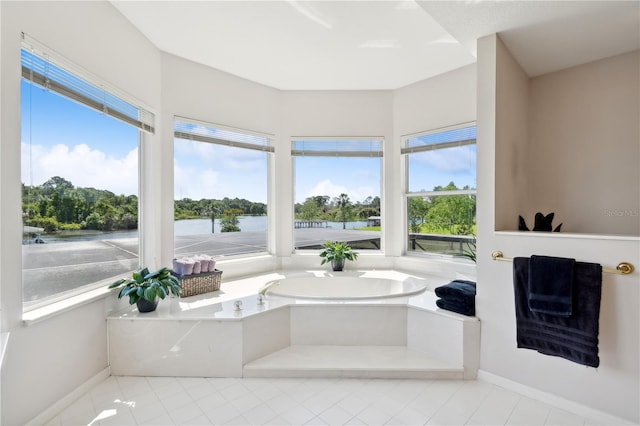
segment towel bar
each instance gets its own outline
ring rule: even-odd
[[[608,273],[612,273],[625,275],[630,274],[634,271],[634,267],[631,263],[627,262],[620,262],[615,269],[603,268],[602,271]],[[493,251],[491,254],[492,259],[495,260],[512,262],[514,259],[505,257],[501,251]]]

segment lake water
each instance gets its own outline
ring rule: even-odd
[[[112,239],[129,238],[135,238],[139,235],[137,230],[127,231],[101,232],[97,231],[69,231],[56,235],[43,235],[42,238],[48,243],[55,243]],[[176,236],[187,235],[198,235],[211,233],[211,219],[189,219],[174,221],[174,231]],[[266,232],[267,228],[267,216],[238,216],[241,232]],[[367,226],[367,221],[346,222],[346,229],[352,229],[361,228]],[[335,229],[342,229],[342,222],[327,222],[329,227]],[[220,233],[221,228],[219,219],[216,219],[214,233]]]

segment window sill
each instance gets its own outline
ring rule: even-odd
[[[495,236],[507,236],[530,237],[555,238],[580,239],[603,240],[634,241],[640,241],[640,236],[626,235],[612,235],[604,234],[582,233],[556,232],[517,231],[508,231],[495,231]]]
[[[111,294],[112,290],[102,287],[79,294],[60,301],[55,302],[23,313],[22,320],[24,325],[28,326],[48,319],[58,315],[64,313],[91,302],[105,297]]]

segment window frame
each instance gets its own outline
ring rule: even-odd
[[[173,118],[173,144],[178,139],[189,140],[204,143],[212,143],[236,148],[256,150],[266,154],[267,174],[266,178],[267,186],[267,217],[266,240],[266,251],[254,252],[230,255],[224,255],[224,260],[236,260],[249,259],[269,255],[274,255],[276,250],[274,233],[275,227],[275,194],[274,190],[275,184],[273,180],[275,164],[275,136],[269,133],[244,129],[176,115]],[[266,145],[253,144],[240,141],[235,141],[199,135],[190,135],[183,131],[176,130],[177,122],[240,134],[246,136],[266,139]],[[175,195],[172,195],[172,223],[175,223]],[[175,233],[173,239],[173,257],[176,257],[175,248]],[[175,152],[172,158],[175,162]]]
[[[155,121],[155,114],[146,106],[133,97],[121,91],[23,33],[22,34],[22,45],[20,49],[20,63],[22,68],[20,82],[26,81],[32,91],[38,87],[68,101],[110,117],[137,130],[137,196],[138,200],[137,213],[137,247],[138,251],[137,264],[132,271],[141,267],[143,256],[143,238],[144,219],[143,214],[145,199],[143,192],[143,140],[154,133]],[[28,321],[39,316],[39,312],[56,310],[56,306],[68,306],[75,300],[87,299],[98,290],[102,291],[113,281],[112,277],[86,283],[72,289],[63,291],[28,303],[22,298],[21,308],[23,320]],[[36,68],[40,66],[35,62],[39,62],[46,68],[47,64],[58,72],[58,82],[49,81],[46,74],[38,73],[28,66]],[[24,254],[20,255],[21,290],[24,291]],[[137,111],[137,117],[119,111],[117,106],[134,109],[129,111]],[[72,82],[79,82],[82,89],[77,91],[64,85]],[[100,93],[105,101],[96,100],[95,93]],[[94,95],[85,96],[87,90],[95,90]],[[20,108],[20,120],[22,121],[24,112]],[[20,97],[24,96],[23,89],[19,89]]]
[[[440,144],[440,147],[434,148],[430,146],[423,149],[412,149],[407,147],[408,140],[428,135],[443,133],[449,131],[471,127],[477,127],[477,121],[470,121],[457,124],[409,134],[401,136],[400,153],[401,160],[402,192],[403,242],[403,247],[402,252],[404,256],[412,256],[421,257],[454,259],[458,256],[435,252],[422,252],[409,250],[410,236],[410,230],[408,205],[410,198],[421,197],[475,195],[477,204],[477,184],[475,189],[466,189],[439,191],[409,191],[409,155],[415,153],[433,150],[444,149],[457,146],[472,145],[477,145],[477,136],[473,143],[468,143],[468,140],[463,140],[461,144],[454,142],[447,142]],[[477,156],[476,158],[476,176],[477,174]]]
[[[296,230],[295,225],[295,215],[296,167],[295,162],[297,157],[306,157],[304,150],[298,150],[294,148],[296,142],[322,143],[327,143],[343,141],[348,142],[373,141],[379,143],[379,150],[371,151],[371,155],[365,155],[365,151],[333,150],[313,151],[307,156],[323,157],[364,158],[379,158],[379,163],[380,223],[381,227],[380,234],[380,249],[368,249],[363,253],[370,254],[385,254],[385,233],[383,232],[385,220],[384,197],[384,176],[385,138],[381,136],[291,136],[290,139],[290,153],[292,161],[291,168],[291,214],[292,220],[290,224],[291,230],[291,245],[294,254],[301,254],[317,252],[320,249],[312,249],[296,248],[295,235]]]

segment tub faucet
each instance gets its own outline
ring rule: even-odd
[[[264,285],[258,292],[259,297],[260,295],[264,298],[266,296],[266,292],[273,286],[279,284],[279,281],[274,281]]]

